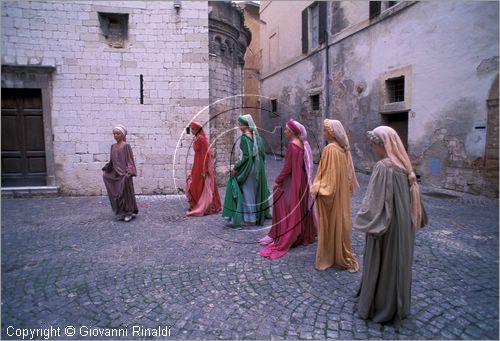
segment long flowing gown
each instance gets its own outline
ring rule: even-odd
[[[293,143],[288,144],[283,167],[275,182],[278,185],[273,192],[273,224],[268,236],[273,239],[273,243],[265,247],[260,250],[260,255],[267,258],[274,259],[280,258],[287,253],[290,248],[300,245],[307,245],[314,242],[316,235],[314,224],[312,207],[309,206],[309,187],[304,162],[304,149]]]
[[[132,177],[137,175],[136,168],[131,147],[128,143],[120,144],[115,143],[111,146],[110,161],[103,168],[103,180],[106,188],[113,212],[119,217],[138,213],[138,208],[136,202]]]
[[[317,198],[316,202],[318,211],[318,243],[315,266],[319,270],[323,270],[331,267],[335,267],[343,269],[359,270],[358,262],[351,252],[351,237],[352,233],[351,224],[351,199],[349,186],[347,157],[344,149],[333,143],[331,143],[324,148],[321,158],[316,177],[311,188],[312,193],[317,193]]]
[[[193,165],[190,176],[188,176],[186,184],[186,195],[188,199],[190,209],[187,214],[189,216],[202,216],[216,213],[221,211],[221,203],[215,177],[215,170],[212,156],[209,144],[204,134],[199,134],[193,144],[193,148],[195,153],[194,158]]]
[[[384,159],[378,162],[374,167],[366,193],[354,224],[354,228],[366,233],[366,242],[363,261],[363,270],[361,282],[358,291],[358,312],[361,318],[370,319],[379,323],[393,322],[397,327],[410,311],[413,252],[415,233],[411,225],[410,204],[410,192],[407,174],[388,159]],[[427,216],[424,210],[423,215],[423,224],[427,223]]]
[[[238,170],[237,174],[231,174],[227,185],[222,214],[223,217],[231,219],[234,227],[240,226],[242,221],[249,222],[254,222],[258,225],[263,225],[266,218],[271,218],[269,198],[270,194],[267,183],[267,179],[265,171],[265,151],[263,142],[261,137],[256,135],[256,141],[259,145],[259,154],[253,157],[253,145],[254,141],[246,135],[242,135],[240,142],[240,148],[242,152],[242,158],[234,165],[234,169]]]

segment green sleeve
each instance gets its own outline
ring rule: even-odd
[[[259,153],[264,162],[266,158],[265,146],[263,140],[261,136],[258,136],[258,141]]]
[[[240,148],[242,152],[242,156],[240,160],[233,166],[238,172],[235,176],[239,184],[245,181],[249,174],[252,169],[253,163],[253,143],[250,138],[245,135],[243,135],[240,142]]]

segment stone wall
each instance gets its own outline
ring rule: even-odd
[[[31,66],[55,66],[51,81],[51,109],[49,113],[54,135],[54,155],[56,183],[64,194],[79,195],[97,195],[106,193],[101,178],[101,168],[109,158],[110,145],[114,142],[111,130],[115,124],[124,124],[129,132],[127,139],[133,149],[138,172],[135,186],[137,194],[171,193],[184,185],[186,163],[178,166],[179,181],[175,186],[172,174],[173,156],[177,147],[180,154],[187,155],[190,141],[189,136],[179,140],[188,121],[209,103],[208,30],[208,4],[204,1],[183,1],[177,14],[172,1],[2,1],[2,65]],[[128,14],[128,34],[123,48],[110,47],[102,31],[98,12]],[[143,104],[140,103],[140,74],[143,78]]]
[[[324,86],[325,78],[323,67],[326,52],[320,51],[302,62],[292,65],[282,72],[264,78],[261,85],[262,99],[262,106],[261,119],[262,125],[267,131],[263,135],[266,141],[267,152],[278,155],[285,155],[288,141],[285,136],[279,135],[289,119],[293,118],[302,123],[308,131],[310,144],[313,151],[315,161],[318,162],[324,143],[322,132],[322,123],[324,118],[325,102]],[[320,95],[320,110],[313,110],[311,104],[311,95]],[[271,99],[277,99],[277,112],[273,114],[271,106]]]

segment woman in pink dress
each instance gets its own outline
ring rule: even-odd
[[[272,227],[267,236],[261,239],[260,243],[266,246],[260,250],[260,255],[270,259],[276,259],[285,255],[290,248],[300,245],[307,245],[315,241],[316,233],[313,205],[315,199],[310,195],[309,188],[312,178],[312,153],[304,126],[290,118],[284,131],[289,141],[283,167],[275,182],[273,190],[273,220]]]

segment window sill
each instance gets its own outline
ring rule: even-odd
[[[309,49],[308,52],[303,54],[303,56],[308,56],[314,54],[323,49],[326,47],[326,43],[322,43],[320,44],[314,48]]]
[[[391,113],[407,111],[411,110],[411,108],[408,108],[405,101],[402,102],[397,102],[389,103],[385,103],[382,108],[381,113]]]
[[[390,16],[391,16],[396,13],[397,13],[407,7],[412,5],[419,1],[401,1],[399,2],[393,6],[385,9],[378,14],[373,16],[374,17],[369,17],[369,21],[371,24],[385,19]]]

